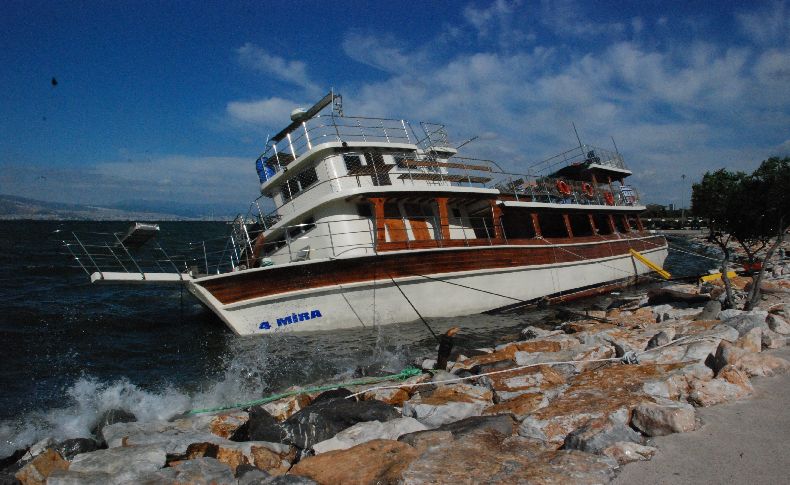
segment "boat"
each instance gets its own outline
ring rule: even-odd
[[[582,144],[532,165],[520,173],[512,173],[493,161],[462,156],[441,124],[344,115],[341,95],[331,92],[309,109],[295,109],[287,126],[269,139],[256,163],[261,195],[230,223],[229,235],[221,240],[190,243],[184,253],[168,254],[157,240],[158,227],[133,226],[127,234],[111,234],[112,244],[88,241],[76,234],[62,242],[93,282],[182,284],[238,335],[338,330],[510,309],[545,301],[567,300],[597,294],[634,283],[662,266],[669,248],[664,237],[646,230],[639,215],[644,209],[637,190],[625,181],[631,174],[619,152]],[[146,257],[138,246],[152,240]],[[135,242],[135,248],[127,247],[123,240]]]

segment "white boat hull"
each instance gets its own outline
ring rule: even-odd
[[[223,304],[201,285],[199,279],[188,283],[190,291],[213,311],[237,334],[245,335],[281,332],[299,332],[322,331],[398,323],[418,320],[417,310],[423,317],[448,317],[478,313],[551,295],[565,294],[569,298],[573,297],[574,290],[587,290],[613,283],[632,281],[635,276],[651,273],[649,268],[626,253],[615,256],[572,262],[502,268],[406,277],[320,287]],[[643,255],[660,267],[668,255],[667,245],[642,251]]]

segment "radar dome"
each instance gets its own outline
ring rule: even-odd
[[[303,121],[307,119],[307,110],[303,108],[296,108],[291,112],[290,116],[291,120],[295,122],[299,121]]]

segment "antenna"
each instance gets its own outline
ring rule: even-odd
[[[479,136],[477,135],[467,140],[455,148],[458,149],[459,149],[464,146],[479,138]]]
[[[575,126],[575,123],[572,122],[572,124],[577,140],[579,144],[580,150],[581,148],[583,152],[583,148],[582,143],[578,134],[577,130]]]
[[[614,136],[610,136],[610,137],[612,141],[616,152],[619,153],[619,150],[613,137]]]

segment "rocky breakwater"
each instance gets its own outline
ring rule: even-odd
[[[770,280],[776,291],[766,295],[762,308],[753,311],[721,310],[715,286],[674,285],[638,297],[610,301],[606,308],[589,312],[589,317],[568,321],[552,330],[527,327],[518,341],[454,355],[446,370],[425,372],[408,379],[314,394],[304,393],[252,408],[206,414],[177,416],[165,422],[136,422],[134,416],[119,411],[102,417],[93,436],[56,443],[46,439],[1,461],[0,483],[55,484],[162,483],[166,484],[389,483],[607,483],[623,464],[650,459],[659,450],[649,445],[649,437],[687,432],[700,426],[694,409],[749,397],[753,390],[749,379],[788,371],[790,363],[771,355],[770,349],[785,346],[790,332],[790,282],[785,274]]]

